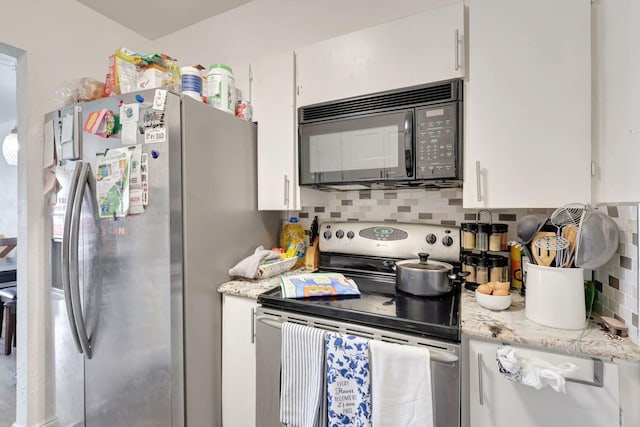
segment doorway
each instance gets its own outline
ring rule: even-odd
[[[17,237],[17,208],[18,204],[17,191],[17,115],[16,94],[17,90],[16,75],[17,62],[14,57],[0,53],[0,179],[3,189],[0,193],[0,242],[8,243]],[[0,310],[2,310],[2,324],[0,324],[0,426],[9,426],[16,420],[16,349],[13,345],[11,335],[6,333],[15,329],[11,327],[11,323],[15,315],[16,308],[11,306],[10,289],[16,289],[15,275],[17,254],[17,249],[6,246],[0,245],[0,294]]]

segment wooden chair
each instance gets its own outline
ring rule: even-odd
[[[0,258],[5,258],[17,245],[17,238],[5,238],[4,235],[0,235]]]
[[[17,287],[14,286],[0,289],[0,300],[4,304],[0,312],[0,335],[1,331],[2,322],[4,322],[5,340],[5,344],[4,355],[11,355],[12,347],[16,347],[16,315],[17,293]]]

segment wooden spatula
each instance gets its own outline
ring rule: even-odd
[[[562,236],[569,242],[569,247],[565,250],[568,250],[568,254],[565,257],[564,264],[562,267],[568,268],[570,265],[572,260],[572,256],[575,250],[575,246],[577,237],[577,227],[573,225],[568,225],[563,228],[562,232]]]
[[[543,241],[548,238],[549,239],[556,239],[556,233],[552,232],[539,231],[534,237],[532,241],[532,248],[533,256],[535,260],[538,265],[549,266],[551,265],[555,258],[556,252],[555,247],[551,248],[545,247],[544,242],[541,246],[537,241],[539,240]]]

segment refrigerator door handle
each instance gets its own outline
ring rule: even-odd
[[[73,311],[79,338],[83,351],[88,359],[92,359],[92,353],[91,344],[87,334],[80,297],[79,272],[79,258],[78,254],[79,238],[79,229],[81,214],[81,210],[86,186],[88,185],[88,178],[90,171],[89,163],[83,162],[74,203],[71,228],[70,257],[71,298]]]
[[[83,351],[78,334],[72,303],[70,285],[70,254],[71,222],[74,204],[82,165],[79,161],[75,166],[70,185],[70,188],[65,211],[62,241],[61,268],[62,266],[62,282],[67,315],[72,335],[79,353],[83,353]]]

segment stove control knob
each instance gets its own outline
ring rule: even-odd
[[[437,240],[437,238],[435,234],[431,233],[427,235],[426,238],[427,243],[431,244],[435,244]]]
[[[453,245],[454,241],[452,237],[450,236],[445,236],[442,240],[442,244],[447,247],[449,247]]]
[[[347,234],[347,236],[349,239],[353,239],[355,235],[353,231],[349,231]]]
[[[330,239],[332,234],[330,230],[329,232],[328,230],[324,232],[323,235],[325,239]]]
[[[342,239],[344,236],[344,234],[343,230],[340,230],[336,231],[336,236],[338,239]]]

